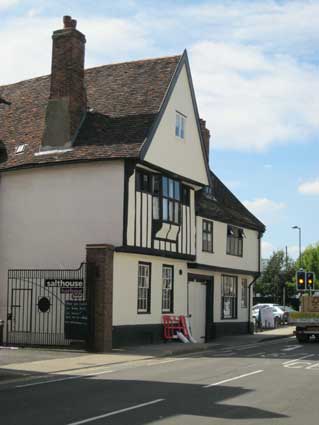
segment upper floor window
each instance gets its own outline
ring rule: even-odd
[[[175,131],[175,135],[180,138],[183,139],[185,138],[185,132],[186,116],[178,112],[176,112],[176,122]]]
[[[139,191],[148,193],[152,193],[152,175],[146,172],[141,171],[137,171],[136,174],[136,189]]]
[[[206,252],[213,252],[213,222],[207,220],[203,220],[202,223],[202,250]]]
[[[190,204],[190,188],[184,185],[182,185],[181,190],[181,201],[183,205],[189,206]]]
[[[174,273],[173,266],[171,266],[163,265],[162,272],[162,312],[168,313],[172,313],[173,311],[173,277]]]
[[[243,256],[243,238],[245,237],[244,230],[240,228],[234,226],[228,225],[227,228],[227,243],[226,252],[228,255]]]
[[[170,178],[164,177],[162,179],[162,217],[163,221],[172,223],[176,224],[180,224],[180,201],[181,197],[180,190],[180,185],[179,181]]]

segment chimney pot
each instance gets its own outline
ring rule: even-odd
[[[76,20],[71,18],[72,17],[67,15],[63,17],[63,19],[64,29],[71,28],[75,29],[76,27],[77,22]]]

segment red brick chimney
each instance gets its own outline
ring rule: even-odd
[[[86,40],[84,35],[76,29],[76,21],[69,16],[63,16],[64,28],[53,32],[53,43],[50,94],[46,112],[46,123],[42,146],[43,149],[62,149],[71,146],[74,138],[85,116],[87,107],[86,92],[84,82],[84,68],[85,46]]]
[[[206,127],[206,121],[201,118],[198,120],[200,121],[200,125],[202,136],[204,142],[205,148],[207,154],[208,160],[209,161],[210,140],[210,132]]]

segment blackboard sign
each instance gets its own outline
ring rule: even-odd
[[[86,339],[88,335],[88,307],[87,302],[79,301],[65,301],[65,337],[68,339],[74,339],[79,340]]]

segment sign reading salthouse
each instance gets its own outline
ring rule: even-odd
[[[45,279],[45,287],[49,287],[66,288],[83,288],[84,286],[84,280],[82,279]]]

